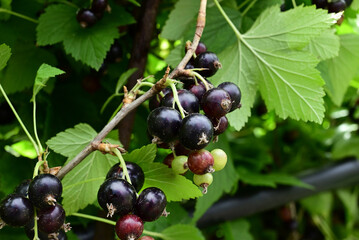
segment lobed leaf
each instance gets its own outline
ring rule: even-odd
[[[161,232],[161,237],[165,240],[203,240],[205,239],[199,229],[194,226],[190,225],[178,224],[167,228]]]

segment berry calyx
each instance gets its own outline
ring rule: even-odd
[[[85,8],[78,10],[76,17],[77,21],[79,22],[81,27],[85,28],[93,26],[97,21],[97,18],[93,12],[89,9],[83,9]]]
[[[337,13],[345,10],[347,6],[345,0],[337,0],[339,1],[335,1],[328,3],[328,12],[331,13]]]
[[[8,225],[16,227],[24,226],[33,218],[34,214],[34,208],[30,200],[18,194],[10,194],[12,195],[9,195],[1,202],[0,207],[0,219]]]
[[[166,197],[164,193],[161,189],[155,187],[151,187],[143,190],[139,196],[136,203],[135,210],[136,215],[137,215],[144,221],[150,222],[155,220],[159,218],[161,216],[165,209],[167,202],[167,201]]]
[[[232,101],[228,92],[220,88],[213,88],[206,92],[203,96],[201,102],[201,106],[206,115],[212,118],[219,118],[225,115],[232,110]]]
[[[196,185],[203,188],[203,189],[202,193],[205,194],[207,193],[207,190],[208,186],[212,184],[213,180],[213,175],[210,173],[205,173],[207,174],[200,175],[196,175],[196,173],[193,177],[193,180]]]
[[[100,205],[104,210],[108,212],[108,216],[112,217],[115,214],[122,216],[127,214],[131,212],[136,202],[136,191],[133,186],[123,179],[111,178],[105,181],[100,187],[98,194],[98,201]]]
[[[166,107],[160,107],[153,110],[149,115],[147,119],[148,132],[156,139],[163,142],[168,143],[174,141],[178,137],[181,125],[182,125],[182,119],[180,113],[176,110],[172,108]]]
[[[188,169],[188,165],[187,163],[188,157],[186,156],[176,156],[173,160],[171,166],[173,170],[176,174],[182,174],[186,173]]]
[[[191,114],[185,117],[182,122],[182,126],[180,132],[180,143],[185,147],[192,150],[198,150],[203,148],[207,146],[210,142],[213,136],[213,127],[211,121],[205,116],[201,114],[197,113],[198,114]]]
[[[214,172],[213,166],[214,162],[214,159],[210,152],[206,150],[203,149],[198,151],[193,151],[188,157],[188,166],[189,168],[194,174],[201,175],[208,173]]]
[[[213,156],[214,162],[213,167],[215,171],[219,171],[223,169],[225,166],[227,162],[227,154],[221,149],[215,149],[211,151],[211,155]]]
[[[241,92],[239,88],[236,84],[229,82],[223,82],[217,87],[224,90],[228,93],[230,97],[232,102],[232,106],[230,110],[230,112],[231,112],[238,108],[241,100]]]
[[[43,209],[39,209],[37,213],[38,219],[38,226],[39,230],[45,233],[54,233],[60,230],[60,229],[63,225],[65,221],[65,212],[61,205],[57,204],[55,206],[51,206],[50,208]]]
[[[144,177],[145,179],[144,173],[141,167],[135,163],[131,162],[126,162],[126,166],[128,173],[130,177],[131,183],[138,193],[141,189],[144,183]],[[111,168],[107,174],[106,179],[113,178],[123,179],[124,178],[123,173],[123,169],[120,165],[119,163],[118,163],[111,167]]]
[[[195,113],[199,112],[200,105],[197,97],[191,92],[187,90],[183,89],[178,91],[178,98],[180,103],[182,107],[186,113]],[[176,103],[174,103],[174,97],[172,92],[166,94],[164,98],[162,100],[162,106],[171,107],[175,106],[175,107],[178,111],[178,107]]]
[[[62,192],[62,185],[60,180],[55,176],[51,174],[40,174],[33,179],[29,186],[28,193],[29,198],[34,205],[38,208],[42,209],[47,207],[54,206],[61,196]]]
[[[204,52],[200,54],[199,54],[195,60],[195,65],[194,63],[195,68],[205,68],[206,70],[199,71],[200,74],[205,77],[210,77],[212,76],[222,67],[221,64],[218,59],[217,55],[212,52]]]
[[[135,240],[139,238],[142,234],[144,227],[143,222],[140,217],[137,216],[132,214],[128,214],[120,218],[116,223],[115,229],[116,233],[120,240]]]
[[[15,193],[27,198],[28,196],[28,189],[30,184],[32,180],[31,179],[27,179],[22,182],[15,188],[14,193]]]
[[[215,119],[211,119],[212,125],[213,123],[214,135],[217,136],[225,132],[225,131],[228,127],[228,120],[226,116],[224,116],[218,119],[214,118]]]

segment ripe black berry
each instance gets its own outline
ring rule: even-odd
[[[135,163],[130,162],[126,162],[126,166],[132,185],[138,193],[141,189],[144,183],[144,173],[140,166]],[[123,179],[123,170],[119,163],[118,163],[113,166],[112,167],[107,174],[106,179],[113,178]]]
[[[183,89],[182,90],[178,90],[178,98],[181,105],[186,113],[195,113],[199,112],[200,105],[198,99],[194,94],[187,90]],[[173,93],[171,92],[166,94],[164,98],[162,100],[162,106],[170,107],[174,106],[178,111],[178,107],[176,103],[174,105],[174,100]]]
[[[151,135],[159,139],[160,141],[168,143],[175,140],[178,137],[182,121],[181,117],[178,111],[172,108],[166,107],[160,107],[153,110],[149,115],[147,119],[148,130]]]
[[[205,44],[201,42],[199,42],[195,51],[195,54],[198,55],[207,51],[207,48]]]
[[[59,179],[55,176],[51,174],[42,174],[35,177],[32,181],[29,186],[28,193],[29,198],[34,205],[38,208],[43,209],[41,208],[46,208],[52,205],[53,206],[58,201],[61,196],[62,192],[62,185]]]
[[[237,85],[233,83],[229,82],[223,82],[217,87],[226,91],[230,96],[232,102],[232,106],[230,112],[231,112],[238,108],[239,105],[241,100],[241,92]]]
[[[61,205],[57,204],[54,205],[56,206],[52,206],[49,208],[43,209],[39,209],[37,212],[38,222],[38,226],[39,230],[45,233],[53,233],[59,231],[60,229],[63,225],[65,221],[65,212]]]
[[[108,5],[108,1],[106,0],[93,0],[92,3],[91,7],[91,11],[96,14],[102,14],[106,9]]]
[[[180,143],[185,147],[192,150],[198,150],[203,148],[207,146],[211,140],[213,136],[213,127],[211,121],[205,116],[201,114],[191,114],[184,118],[180,132]]]
[[[328,3],[328,12],[331,13],[337,13],[343,11],[344,11],[347,6],[345,0],[339,0],[337,1]]]
[[[184,69],[194,69],[195,68],[194,65],[194,61],[192,58],[186,65]]]
[[[118,40],[115,40],[113,44],[111,45],[110,49],[107,54],[106,56],[106,60],[110,62],[119,62],[121,60],[122,56],[122,48]]]
[[[105,181],[100,187],[98,194],[98,201],[101,207],[106,211],[108,211],[108,216],[112,216],[115,214],[122,216],[131,212],[136,202],[136,191],[134,187],[126,181],[122,179],[110,178]]]
[[[89,9],[80,9],[77,13],[76,20],[77,18],[77,20],[83,28],[90,27],[94,25],[97,21],[97,18],[93,12]]]
[[[31,179],[27,179],[22,182],[15,188],[14,193],[15,193],[27,198],[28,196],[28,189],[31,182]]]
[[[149,107],[151,111],[155,109],[156,108],[157,108],[161,105],[161,101],[163,97],[159,94],[158,94],[154,96],[149,100]],[[171,92],[171,89],[170,88],[166,88],[162,90],[162,92],[164,96],[170,92]]]
[[[38,231],[38,236],[40,240],[52,240],[57,239],[54,237],[57,237],[58,240],[67,240],[67,237],[63,229],[62,228],[59,232],[53,233],[48,234],[41,231]],[[28,239],[33,240],[34,236],[34,221],[33,219],[27,224],[26,224],[24,229],[25,231],[25,233],[28,238]]]
[[[312,3],[316,5],[316,8],[321,8],[323,9],[327,7],[328,5],[328,0],[312,0]]]
[[[29,199],[17,194],[12,194],[8,196],[1,202],[0,207],[0,218],[7,224],[11,226],[17,227],[26,225],[33,217],[34,215],[34,208]]]
[[[159,218],[162,214],[165,209],[167,202],[167,201],[166,197],[164,193],[161,189],[155,187],[151,187],[143,190],[139,196],[136,203],[135,210],[136,215],[137,215],[144,221],[150,222],[155,220]]]
[[[217,55],[211,52],[205,52],[200,54],[199,54],[195,60],[195,65],[194,63],[195,68],[207,68],[207,70],[205,70],[199,71],[200,74],[205,77],[209,77],[214,75],[221,66],[221,64],[218,59]]]
[[[202,150],[192,152],[188,157],[188,166],[189,168],[194,174],[201,175],[215,171],[213,169],[214,159],[210,152],[206,150],[202,149]]]
[[[137,216],[132,214],[128,214],[119,219],[116,223],[115,229],[116,233],[120,240],[135,240],[139,238],[142,234],[144,228],[143,223],[143,222],[140,217]]]
[[[201,102],[201,106],[206,115],[210,117],[211,118],[219,118],[227,114],[232,108],[232,101],[229,94],[225,90],[218,88],[213,88],[206,92],[203,96]]]
[[[190,85],[188,88],[188,90],[196,96],[199,102],[201,101],[202,97],[206,91],[206,88],[202,82],[200,82],[200,83],[196,85],[197,84]]]
[[[211,119],[212,125],[213,123],[214,135],[217,136],[223,133],[228,127],[228,120],[226,116],[224,116],[218,119],[214,118],[215,119]]]

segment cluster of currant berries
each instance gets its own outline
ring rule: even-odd
[[[331,1],[325,0],[312,0],[312,3],[316,5],[317,8],[328,9],[328,12],[331,13],[337,13],[345,10],[347,6],[351,5],[351,1],[341,0],[335,0]]]
[[[15,189],[14,193],[10,194],[1,202],[0,209],[1,224],[17,227],[25,227],[25,232],[29,239],[34,239],[34,211],[36,206],[37,219],[38,237],[42,240],[52,239],[59,240],[63,240],[67,239],[64,230],[69,227],[65,224],[65,212],[61,205],[58,202],[62,193],[62,185],[60,180],[52,174],[41,174],[30,180],[25,180]]]
[[[83,28],[89,27],[93,26],[96,22],[102,18],[105,11],[109,9],[108,3],[107,0],[93,0],[91,6],[91,8],[81,8],[77,13],[76,19],[80,24]]]
[[[144,182],[144,174],[140,166],[131,162],[126,162],[126,167],[131,183],[126,182],[123,169],[120,164],[115,164],[109,171],[104,182],[100,187],[98,194],[98,202],[103,209],[108,212],[108,217],[114,217],[118,218],[115,228],[116,234],[122,240],[136,240],[141,236],[144,228],[144,222],[152,222],[159,218],[165,211],[167,200],[163,191],[155,187],[151,187],[144,189],[137,197],[137,192],[139,192],[143,186]]]
[[[209,52],[204,44],[200,43],[197,48],[193,57],[186,66],[186,69],[197,73],[190,76],[182,76],[178,79],[183,83],[183,89],[174,92],[167,88],[162,91],[162,93],[150,99],[149,105],[151,110],[147,120],[148,128],[148,132],[153,138],[153,142],[157,143],[161,147],[168,146],[172,148],[174,154],[166,159],[167,164],[173,168],[175,172],[182,174],[189,168],[195,175],[195,183],[206,188],[214,179],[210,173],[215,170],[216,160],[220,166],[227,161],[227,156],[222,150],[218,149],[213,153],[203,150],[210,142],[212,138],[216,139],[218,135],[222,134],[228,127],[228,120],[225,115],[241,107],[241,92],[239,88],[236,84],[229,82],[223,82],[218,87],[214,87],[205,77],[210,77],[214,75],[221,66],[217,56],[213,52]],[[186,116],[182,119],[179,108],[181,107]],[[175,98],[178,98],[179,103],[177,106]],[[179,154],[184,156],[175,156]],[[221,152],[218,156],[217,152]]]

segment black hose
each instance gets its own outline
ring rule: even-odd
[[[281,206],[289,202],[298,200],[316,194],[320,192],[354,185],[359,183],[359,161],[355,159],[354,159],[328,166],[320,170],[299,177],[302,181],[313,186],[314,190],[311,190],[299,187],[281,187],[274,189],[262,191],[251,196],[245,197],[231,198],[220,202],[214,205],[201,217],[197,223],[198,227],[204,227],[216,223],[228,220],[231,220],[251,215],[271,209]]]

